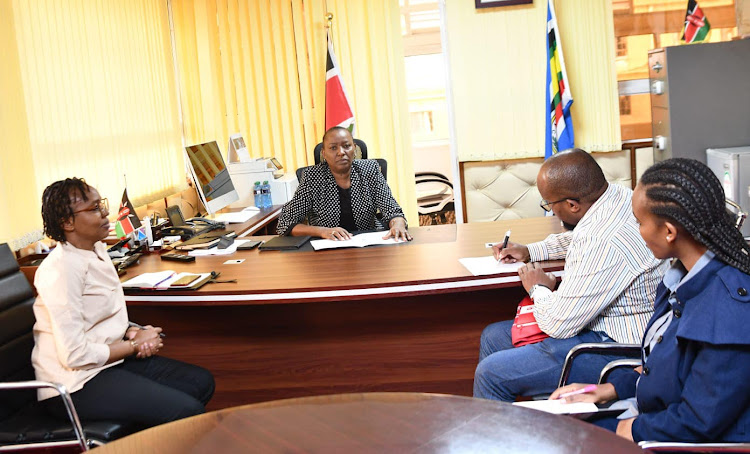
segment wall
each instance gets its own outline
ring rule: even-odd
[[[546,0],[535,0],[533,4],[481,9],[475,9],[474,2],[463,0],[445,0],[447,48],[450,61],[453,104],[455,108],[456,141],[459,161],[507,159],[544,156],[546,44]],[[564,56],[574,101],[572,112],[577,146],[592,151],[611,151],[620,149],[620,139],[617,90],[614,63],[614,27],[610,1],[598,0],[556,0],[557,13]]]

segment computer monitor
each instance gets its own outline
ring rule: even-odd
[[[233,184],[228,170],[225,164],[216,141],[186,147],[187,160],[189,169],[198,189],[198,193],[208,213],[212,214],[232,203],[239,200],[239,196]]]

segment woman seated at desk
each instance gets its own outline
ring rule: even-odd
[[[597,386],[594,392],[567,397],[568,401],[606,402],[635,396],[639,413],[636,417],[621,420],[601,419],[595,423],[634,441],[721,442],[749,442],[750,437],[750,337],[746,332],[750,319],[750,249],[725,208],[725,196],[720,182],[710,169],[698,161],[687,159],[670,159],[650,167],[639,180],[632,201],[634,214],[640,225],[641,236],[657,258],[674,258],[657,291],[654,313],[646,329],[642,343],[642,370],[616,370],[610,376],[609,383]],[[555,391],[549,398],[554,399],[562,393],[582,388],[582,384],[572,384]]]
[[[279,235],[303,236],[307,235],[336,240],[351,239],[351,231],[389,229],[384,238],[392,237],[398,240],[411,240],[403,212],[393,197],[387,183],[375,161],[367,160],[354,160],[354,143],[351,133],[345,128],[336,126],[324,133],[321,163],[308,169],[292,199],[284,207],[278,221],[277,231]],[[382,220],[375,217],[378,209],[382,215]],[[309,225],[301,224],[306,217]]]
[[[73,178],[55,182],[44,190],[42,202],[42,216],[46,235],[59,242],[36,272],[34,283],[39,294],[33,306],[36,319],[32,360],[37,380],[62,383],[69,391],[79,416],[85,421],[104,420],[133,423],[147,427],[202,413],[214,390],[214,381],[211,373],[202,368],[156,355],[163,346],[160,327],[130,327],[122,286],[102,240],[109,234],[108,202],[82,179]],[[37,395],[51,413],[59,418],[68,418],[61,399],[52,389],[40,389]]]

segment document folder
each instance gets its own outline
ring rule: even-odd
[[[307,243],[311,238],[311,236],[277,236],[263,243],[259,248],[261,250],[294,250],[298,249]]]

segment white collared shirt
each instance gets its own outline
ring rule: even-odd
[[[109,344],[122,339],[128,326],[128,318],[123,291],[116,271],[108,255],[104,243],[95,243],[94,251],[79,249],[68,243],[60,243],[44,260],[36,273],[34,283],[38,293],[34,306],[36,321],[34,328],[35,345],[32,354],[32,361],[37,379],[64,384],[70,393],[79,390],[100,371],[121,362],[119,361],[106,365],[110,353]],[[58,395],[52,389],[40,389],[37,396],[41,400]]]
[[[607,190],[588,210],[573,231],[550,235],[545,240],[528,245],[531,261],[565,260],[565,276],[556,291],[536,290],[534,296],[534,314],[541,330],[555,338],[571,338],[586,329],[605,333],[617,342],[639,343],[652,313],[656,290],[663,273],[662,261],[655,258],[641,237],[631,206],[632,190],[616,184],[609,184]]]

